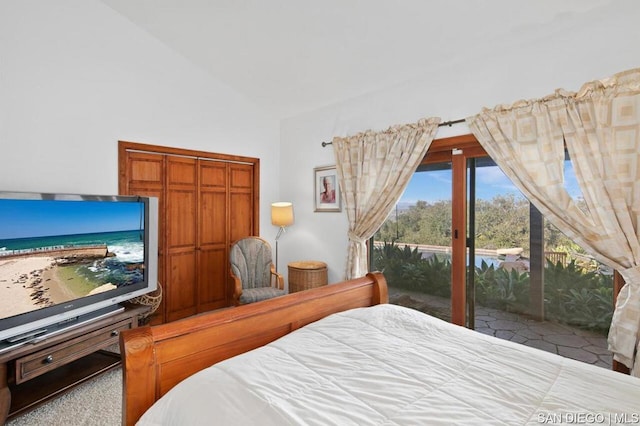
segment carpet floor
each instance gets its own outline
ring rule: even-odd
[[[121,425],[122,399],[122,369],[118,367],[86,382],[66,393],[53,399],[33,410],[8,420],[5,426],[117,426]]]

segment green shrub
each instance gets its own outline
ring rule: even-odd
[[[374,247],[373,268],[383,272],[389,286],[445,297],[450,297],[451,262],[447,259],[441,260],[435,254],[428,259],[423,259],[421,254],[416,248],[412,249],[408,246],[401,248],[393,243],[384,242],[383,246]]]
[[[585,328],[606,332],[609,328],[613,311],[613,281],[611,276],[602,275],[592,270],[586,270],[577,265],[573,259],[566,267],[560,264],[547,263],[545,270],[545,318]]]
[[[411,265],[407,265],[404,271],[405,273],[402,288],[443,297],[451,297],[451,262],[446,258],[442,260],[436,255],[432,255],[430,258],[421,260],[421,261]]]
[[[520,273],[515,269],[508,270],[500,268],[496,269],[494,265],[488,266],[483,259],[480,267],[475,267],[475,276],[476,302],[483,306],[514,312],[524,312],[528,304],[529,288],[529,274],[525,272]]]
[[[551,320],[606,333],[610,325],[613,309],[613,282],[611,277],[581,267],[572,259],[566,266],[559,262],[555,264],[548,260],[544,272],[545,318]],[[390,286],[407,290],[444,297],[451,297],[451,263],[448,258],[441,259],[437,254],[425,260],[417,248],[411,249],[408,245],[401,248],[394,244],[385,242],[382,246],[374,247],[373,268],[383,272]],[[474,268],[476,293],[475,300],[479,305],[522,314],[528,314],[530,302],[530,280],[528,272],[519,272],[514,269],[508,270],[489,265],[483,260],[480,266]]]

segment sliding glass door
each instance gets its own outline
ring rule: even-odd
[[[383,271],[389,282],[392,303],[402,304],[481,332],[602,366],[610,366],[611,357],[606,348],[606,334],[613,309],[613,272],[602,266],[544,219],[479,146],[473,137],[468,136],[435,141],[395,210],[374,238],[374,247],[371,269]],[[568,158],[565,173],[568,190],[580,200]]]
[[[435,165],[423,165],[415,173],[403,197],[403,201],[398,204],[373,239],[372,270],[383,271],[389,285],[391,302],[416,309],[447,321],[451,321],[451,271],[452,257],[451,237],[452,221],[451,192],[452,172],[451,163],[440,163]]]
[[[484,151],[478,148],[475,138],[455,138],[464,148],[451,149],[443,140],[433,142],[428,154],[416,171],[399,205],[372,239],[371,269],[383,271],[390,287],[391,302],[413,307],[459,325],[468,325],[467,283],[467,197],[467,155],[482,155]]]
[[[607,348],[606,336],[613,311],[613,271],[598,262],[551,224],[511,183],[489,157],[482,157],[469,161],[469,232],[470,258],[475,257],[474,273],[468,275],[471,296],[468,300],[470,326],[477,331],[604,367],[611,368],[612,357]],[[581,198],[568,157],[565,166],[565,183],[570,194],[579,202]]]

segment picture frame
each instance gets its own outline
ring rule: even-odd
[[[341,212],[341,203],[340,192],[338,186],[338,178],[335,166],[314,167],[314,202],[315,212]]]

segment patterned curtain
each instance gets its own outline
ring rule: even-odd
[[[412,124],[394,126],[385,131],[379,132],[367,131],[351,137],[335,137],[332,142],[336,161],[336,168],[342,196],[349,223],[349,243],[345,279],[360,277],[367,273],[367,253],[366,242],[380,227],[401,196],[414,172],[426,153],[437,130],[440,118],[428,118]]]
[[[521,101],[511,106],[500,106],[492,110],[485,109],[479,114],[467,119],[470,128],[481,144],[509,178],[556,227],[595,256],[597,260],[619,271],[626,283],[618,296],[609,334],[608,342],[615,359],[632,369],[631,374],[640,377],[640,357],[635,356],[640,345],[640,227],[640,68],[613,75],[610,79],[587,83],[576,93],[559,90],[547,98],[533,101]],[[581,210],[565,189],[563,172],[565,143],[574,167],[575,173],[587,207],[586,211]]]

